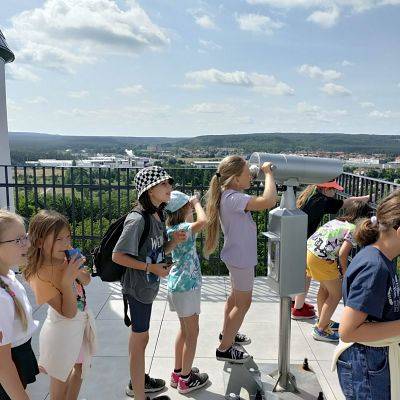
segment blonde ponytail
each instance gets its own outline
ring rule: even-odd
[[[246,162],[241,156],[227,156],[219,164],[217,172],[211,179],[209,188],[206,194],[206,214],[207,218],[206,235],[204,249],[204,254],[206,258],[215,251],[218,245],[220,234],[220,205],[222,192],[227,189],[232,182],[234,178],[241,175],[246,164]]]
[[[296,202],[296,207],[300,209],[301,209],[306,205],[308,201],[317,191],[317,186],[315,185],[308,185],[300,194]]]
[[[11,289],[4,281],[0,276],[0,287],[4,289],[11,297],[13,299],[17,316],[20,320],[22,324],[24,331],[26,331],[28,327],[28,323],[26,313],[24,308],[21,302],[16,296],[14,292]]]

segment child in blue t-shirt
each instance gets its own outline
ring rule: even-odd
[[[393,383],[399,379],[394,364],[389,366],[389,353],[395,354],[400,340],[400,288],[394,260],[400,253],[400,190],[396,190],[383,200],[377,208],[376,216],[358,223],[355,233],[355,240],[365,247],[354,257],[347,270],[343,282],[344,309],[339,329],[341,341],[337,349],[335,358],[340,384],[346,399],[359,400],[394,400],[400,398],[400,393],[396,392],[397,385]]]
[[[168,277],[168,300],[171,311],[177,312],[180,322],[180,329],[176,338],[175,347],[175,366],[174,371],[171,375],[171,386],[177,388],[180,393],[184,394],[200,388],[206,385],[208,381],[208,374],[200,373],[198,369],[192,367],[196,349],[199,327],[199,320],[201,297],[201,285],[202,281],[200,263],[196,249],[196,234],[204,228],[207,222],[205,213],[197,197],[190,197],[179,191],[172,191],[170,200],[165,209],[168,213],[167,222],[167,232],[169,237],[178,231],[186,231],[186,240],[176,246],[172,253],[173,264]],[[196,222],[193,221],[193,209],[196,213]]]

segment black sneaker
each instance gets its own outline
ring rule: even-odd
[[[158,396],[153,398],[153,400],[171,400],[169,396],[165,395],[161,395],[163,396]],[[146,397],[146,400],[151,400],[150,397]]]
[[[208,375],[205,373],[194,373],[192,371],[187,379],[182,379],[182,377],[179,378],[178,385],[178,392],[182,394],[185,394],[190,392],[201,388],[207,384],[209,379]]]
[[[230,348],[224,351],[222,351],[218,349],[216,349],[216,356],[217,360],[222,361],[224,361],[236,364],[242,364],[247,362],[251,357],[247,352],[241,350],[241,349],[234,346],[231,346]]]
[[[238,332],[235,337],[234,339],[234,343],[240,345],[247,345],[251,343],[251,339],[244,334]],[[219,340],[222,341],[223,336],[222,335],[220,332],[219,336]]]
[[[145,374],[145,393],[152,393],[160,391],[164,389],[166,384],[164,380],[162,379],[151,378],[148,374]],[[134,397],[134,394],[131,381],[129,381],[129,383],[127,387],[126,388],[126,394],[131,397]]]

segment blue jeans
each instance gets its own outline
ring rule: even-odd
[[[341,388],[346,400],[391,400],[390,387],[390,376],[388,358],[388,347],[382,347],[379,348],[366,346],[359,344],[355,344],[341,354],[337,363],[337,369],[339,381]]]

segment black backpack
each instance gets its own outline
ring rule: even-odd
[[[110,225],[102,239],[98,247],[95,248],[93,252],[93,269],[92,276],[94,277],[98,276],[103,282],[115,282],[120,281],[127,268],[114,262],[112,258],[113,251],[122,233],[125,220],[128,214],[125,214]],[[131,212],[135,212],[143,216],[145,223],[144,229],[139,241],[139,252],[142,247],[149,233],[150,227],[150,215],[145,211],[134,208]]]

